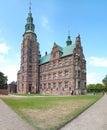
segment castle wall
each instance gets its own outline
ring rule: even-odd
[[[62,58],[52,61],[48,62],[48,63],[41,65],[40,66],[40,93],[43,94],[49,94],[64,95],[68,95],[70,94],[72,89],[74,89],[74,81],[73,77],[74,73],[73,66],[73,59],[71,54],[70,56]]]

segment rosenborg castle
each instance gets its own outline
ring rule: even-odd
[[[38,94],[38,93],[43,94],[62,95],[79,94],[85,94],[86,90],[86,61],[83,53],[83,49],[81,45],[81,40],[80,35],[77,36],[75,40],[75,41],[74,45],[71,40],[70,35],[68,35],[67,40],[65,43],[65,47],[62,47],[56,43],[54,43],[50,53],[46,52],[44,56],[41,56],[39,48],[39,44],[37,40],[37,36],[34,30],[35,30],[35,26],[33,23],[33,19],[31,11],[31,7],[30,6],[27,21],[27,22],[25,26],[25,31],[23,35],[23,40],[21,46],[21,57],[20,70],[18,71],[17,78],[17,92],[21,94],[29,93],[33,93]]]

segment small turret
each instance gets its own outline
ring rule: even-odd
[[[79,33],[77,37],[76,38],[76,42],[75,40],[76,45],[80,45],[79,44],[81,45],[81,40],[80,35]]]
[[[66,42],[67,46],[71,45],[72,43],[71,38],[69,33],[68,38]]]

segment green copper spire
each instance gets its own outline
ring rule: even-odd
[[[35,25],[33,23],[33,19],[31,11],[31,3],[30,1],[29,10],[28,17],[27,18],[27,22],[25,26],[25,33],[30,32],[34,33]]]
[[[69,31],[67,42],[66,40],[67,46],[72,44],[71,37],[70,38],[70,33]]]

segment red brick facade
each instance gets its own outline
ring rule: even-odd
[[[25,26],[25,32],[23,36],[23,40],[21,50],[21,63],[17,78],[17,89],[18,93],[36,93],[45,94],[66,95],[70,95],[72,91],[74,95],[75,94],[84,94],[86,91],[86,63],[85,58],[83,53],[83,49],[81,45],[81,42],[80,35],[77,36],[74,44],[73,45],[69,35],[68,37],[65,48],[60,47],[60,46],[55,43],[54,44],[52,49],[50,53],[48,55],[46,51],[45,56],[41,57],[39,49],[39,44],[37,41],[37,37],[35,33],[34,32],[34,27],[33,20],[31,12],[28,14],[27,23]]]
[[[44,64],[40,66],[40,93],[47,94],[70,94],[71,90],[71,85],[73,89],[74,85],[73,87],[74,81],[72,78],[73,76],[72,68],[73,66],[73,61],[72,56],[67,56],[69,57],[66,57],[59,59],[54,60],[48,63]]]
[[[77,94],[84,94],[86,89],[86,62],[83,55],[82,48],[77,46],[77,48],[75,48],[74,54],[66,56],[62,58],[60,58],[58,54],[53,58],[52,56],[49,62],[41,65],[39,66],[40,68],[40,93],[44,94],[48,94],[65,95],[70,95],[71,93],[71,91],[73,91]],[[52,49],[51,56],[54,52]],[[78,56],[77,54],[78,51]]]
[[[32,33],[25,33],[23,36],[24,39],[23,40],[21,51],[21,62],[20,71],[18,73],[17,85],[17,89],[18,93],[37,93],[39,92],[38,88],[38,84],[39,80],[38,81],[39,69],[39,64],[38,66],[39,62],[38,63],[39,59],[38,53],[39,48],[39,45],[36,40],[36,35]]]
[[[29,46],[30,42],[26,41],[27,42],[23,41],[26,43],[22,43],[22,47],[21,64],[21,68],[19,73],[18,74],[18,92],[21,93],[30,93],[28,92],[34,93],[49,94],[66,95],[70,95],[71,93],[71,91],[73,91],[77,94],[85,93],[84,92],[84,91],[86,88],[86,62],[84,58],[83,52],[80,42],[78,45],[77,42],[73,52],[74,53],[63,57],[60,57],[59,52],[57,46],[54,45],[54,46],[51,52],[50,60],[47,62],[43,64],[39,64],[39,60],[37,61],[39,58],[39,55],[37,55],[36,51],[39,52],[39,50],[37,50],[38,47],[36,42],[33,43],[33,46],[30,45],[30,48]],[[31,49],[32,47],[32,51],[33,55],[27,53],[27,50]],[[33,34],[29,34],[30,37]]]

